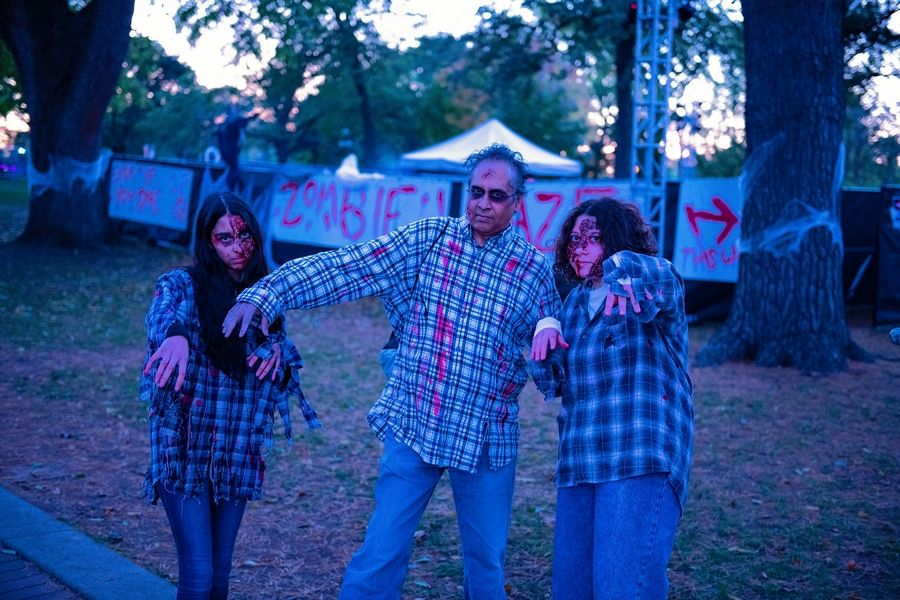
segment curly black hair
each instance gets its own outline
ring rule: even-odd
[[[604,253],[601,259],[605,260],[619,251],[627,250],[642,254],[653,255],[657,254],[658,248],[654,233],[643,217],[638,207],[633,203],[608,197],[583,202],[570,211],[560,229],[559,235],[554,245],[554,270],[566,280],[577,282],[582,280],[570,266],[568,254],[569,239],[577,219],[583,215],[593,217],[599,230]]]

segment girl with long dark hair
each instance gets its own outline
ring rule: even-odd
[[[157,279],[155,295],[145,318],[148,335],[148,356],[141,380],[141,398],[148,403],[151,459],[145,482],[145,497],[150,504],[162,500],[175,540],[179,566],[178,600],[227,599],[234,543],[247,501],[261,498],[265,468],[264,451],[273,441],[274,411],[277,406],[288,440],[292,434],[288,397],[296,396],[309,427],[320,426],[315,413],[304,397],[298,381],[302,360],[296,348],[285,335],[281,320],[271,326],[268,338],[252,327],[248,338],[223,337],[221,323],[238,293],[267,274],[260,227],[250,208],[236,195],[225,191],[208,197],[200,208],[195,227],[195,250],[192,264],[170,270]]]

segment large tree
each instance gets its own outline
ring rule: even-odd
[[[743,4],[746,69],[746,128],[748,153],[743,182],[742,251],[734,302],[726,321],[698,355],[699,366],[752,357],[761,366],[795,366],[805,371],[833,372],[845,369],[847,358],[861,354],[849,338],[845,317],[841,271],[843,252],[840,222],[840,187],[843,170],[842,133],[845,111],[842,23],[847,8],[845,0],[747,0]]]
[[[29,214],[22,240],[69,246],[88,246],[103,242],[106,232],[106,198],[98,184],[104,173],[100,150],[101,122],[117,81],[128,46],[134,0],[96,0],[89,2],[68,3],[64,0],[4,0],[0,5],[0,36],[13,56],[24,92],[30,127],[31,196]]]

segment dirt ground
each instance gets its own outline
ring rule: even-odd
[[[802,374],[791,369],[762,369],[743,363],[691,370],[695,386],[696,440],[690,495],[670,569],[673,598],[900,598],[897,477],[900,460],[900,351],[861,314],[850,315],[853,340],[880,358],[873,364],[850,363],[849,371],[828,377]],[[173,545],[162,507],[145,505],[139,497],[148,454],[144,409],[137,400],[137,378],[144,356],[142,319],[155,274],[182,258],[169,250],[121,247],[113,255],[25,249],[5,245],[0,252],[0,299],[7,315],[0,326],[0,485],[173,581],[178,572]],[[379,303],[363,302],[289,315],[289,330],[306,360],[304,388],[326,425],[323,431],[306,432],[295,408],[296,438],[291,449],[279,439],[269,456],[265,499],[249,506],[237,545],[232,587],[234,599],[335,598],[345,562],[359,546],[370,511],[380,445],[366,426],[364,415],[384,385],[377,354],[389,331]],[[521,398],[522,441],[508,560],[509,597],[523,599],[549,598],[554,501],[552,481],[556,441],[555,404],[545,404],[530,384]],[[446,481],[441,484],[416,536],[413,564],[405,586],[404,598],[458,598],[461,569],[451,496]],[[715,325],[702,325],[691,330],[693,352],[710,336]]]

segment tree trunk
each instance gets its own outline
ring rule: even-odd
[[[379,162],[377,154],[378,144],[370,97],[366,83],[367,67],[364,63],[366,55],[366,48],[356,37],[356,31],[349,25],[349,21],[338,20],[338,42],[344,62],[343,66],[349,70],[352,84],[357,94],[359,106],[359,112],[363,130],[360,156],[358,156],[360,165],[372,168],[376,166]]]
[[[94,0],[78,12],[71,11],[64,0],[4,0],[0,5],[0,35],[14,56],[24,89],[31,128],[29,181],[31,198],[28,220],[21,239],[33,242],[77,247],[92,246],[104,241],[107,233],[107,200],[99,184],[105,174],[105,164],[100,151],[101,123],[117,82],[128,46],[134,0]]]
[[[698,355],[699,366],[752,357],[761,366],[795,366],[805,371],[833,372],[846,369],[846,358],[859,350],[851,345],[846,324],[841,269],[843,254],[839,199],[843,170],[841,143],[844,114],[842,22],[846,7],[844,0],[747,0],[743,4],[747,83],[746,122],[748,154],[742,181],[744,197],[740,265],[733,307],[725,323]]]
[[[616,144],[614,169],[616,179],[630,180],[632,166],[631,162],[634,104],[632,87],[634,80],[635,52],[635,24],[626,24],[629,34],[625,35],[616,42],[615,66],[616,70],[616,101],[618,109],[614,131],[614,137]]]
[[[358,61],[353,64],[352,71],[354,84],[359,100],[360,113],[363,126],[363,135],[361,163],[371,169],[380,163],[377,151],[377,139],[369,94],[365,84],[363,67]]]

